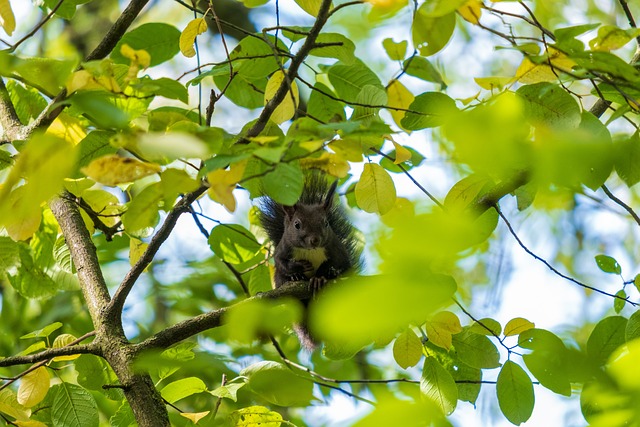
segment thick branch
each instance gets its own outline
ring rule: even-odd
[[[151,262],[162,244],[169,236],[173,230],[178,219],[182,213],[189,212],[190,206],[194,201],[206,191],[207,186],[202,186],[195,191],[186,195],[178,202],[167,216],[163,224],[151,240],[146,250],[142,256],[131,269],[125,277],[119,287],[116,291],[112,300],[107,309],[106,317],[119,323],[125,300],[139,277],[146,268]]]
[[[84,354],[88,354],[101,355],[101,351],[99,347],[93,343],[90,344],[48,349],[38,353],[24,356],[16,356],[0,359],[0,367],[4,367],[35,363],[52,359],[52,358],[60,356],[66,356]]]
[[[77,269],[81,288],[95,328],[97,331],[102,322],[102,313],[109,303],[110,297],[100,266],[95,247],[76,204],[70,200],[71,195],[67,193],[60,197],[54,198],[50,203],[50,207],[60,226],[71,254],[74,264]]]
[[[267,292],[261,293],[255,296],[242,301],[232,306],[218,309],[181,322],[161,331],[138,344],[133,346],[135,353],[139,353],[146,350],[163,348],[167,348],[181,341],[204,331],[221,326],[222,322],[222,318],[227,311],[240,304],[244,304],[250,301],[262,299],[280,299],[289,297],[296,299],[307,299],[311,297],[312,293],[307,282],[292,282],[285,285]]]
[[[6,140],[9,141],[20,139],[24,139],[25,135],[23,133],[24,126],[22,126],[15,109],[10,99],[8,91],[2,78],[0,78],[0,126],[2,126],[2,134],[0,134],[0,141]]]

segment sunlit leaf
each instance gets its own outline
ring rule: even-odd
[[[209,239],[209,243],[214,253],[224,260],[233,264],[239,264],[251,260],[258,252],[262,248],[250,231],[240,225],[232,224],[221,224],[212,229]]]
[[[99,183],[109,186],[113,186],[134,181],[147,176],[160,172],[161,169],[159,165],[151,163],[143,162],[131,157],[123,157],[114,154],[101,157],[94,160],[85,167],[81,169],[83,173]]]
[[[422,345],[420,339],[411,328],[407,328],[397,337],[394,343],[393,350],[394,358],[398,365],[404,369],[416,365],[422,356]]]
[[[470,331],[479,334],[487,335],[500,336],[502,328],[499,322],[494,319],[490,318],[483,318],[473,323],[469,328]]]
[[[393,118],[395,123],[399,126],[402,126],[401,122],[405,116],[406,111],[401,111],[409,109],[415,98],[411,92],[398,80],[394,80],[387,86],[387,97],[388,99],[387,104],[390,108],[388,109]]]
[[[33,407],[44,399],[50,388],[50,377],[46,367],[42,366],[30,372],[22,377],[19,389],[18,388],[17,399],[20,404],[28,408]]]
[[[437,404],[445,414],[451,414],[457,406],[458,392],[455,382],[451,376],[434,357],[427,357],[424,364],[420,386],[421,394],[427,399]]]
[[[450,350],[452,346],[452,335],[462,332],[462,327],[458,318],[454,313],[447,311],[437,312],[431,319],[426,322],[425,327],[428,339],[431,343],[446,350]]]
[[[182,32],[180,36],[179,45],[180,50],[184,56],[188,57],[192,57],[196,55],[196,52],[194,46],[195,40],[197,36],[203,33],[207,30],[207,24],[204,18],[197,18],[190,21]]]
[[[53,425],[71,427],[98,427],[99,423],[99,417],[96,403],[92,395],[83,388],[77,385],[69,383],[62,383],[52,387],[51,393],[54,393],[53,405],[51,410],[51,414]]]
[[[617,348],[625,343],[625,332],[627,324],[627,319],[621,316],[610,316],[600,320],[591,333],[587,342],[587,353],[592,360],[602,366]]]
[[[283,406],[295,406],[308,405],[312,397],[313,383],[309,380],[299,375],[281,363],[270,361],[261,361],[251,365],[241,371],[239,375],[247,377],[247,386],[254,392],[269,402],[276,405]]]
[[[162,397],[172,404],[191,395],[207,391],[207,387],[201,379],[197,377],[188,377],[172,382],[168,384],[160,390]]]
[[[188,419],[193,423],[196,424],[210,413],[210,411],[204,411],[206,412],[192,413],[181,412],[180,415]]]
[[[65,347],[69,345],[76,340],[76,337],[70,334],[61,334],[57,336],[52,345],[52,348],[60,348]],[[76,355],[62,356],[55,357],[52,361],[68,361],[77,359],[81,355],[77,354]]]
[[[20,339],[43,338],[48,337],[49,335],[63,326],[62,322],[55,322],[46,326],[41,329],[31,332],[20,337]]]
[[[127,44],[132,48],[146,50],[149,54],[151,58],[150,65],[152,67],[168,60],[175,56],[180,50],[179,42],[181,33],[178,29],[171,25],[157,22],[143,24],[128,32],[119,39],[118,43],[113,50],[110,57],[117,63],[124,64],[129,64],[130,60],[121,54],[121,49],[122,45]]]
[[[590,47],[594,50],[607,51],[619,49],[639,35],[640,35],[640,29],[634,28],[624,30],[612,25],[603,25],[598,30],[597,37],[589,41]]]
[[[231,422],[234,427],[277,427],[281,426],[283,419],[279,413],[272,411],[265,407],[261,406],[252,406],[233,411],[230,416]]]
[[[0,24],[7,34],[7,35],[11,36],[16,27],[15,17],[12,10],[10,5],[9,0],[0,0]]]
[[[482,13],[482,2],[479,0],[468,0],[458,8],[458,13],[467,21],[477,26]]]
[[[284,81],[288,78],[282,71],[278,70],[268,80],[264,95],[264,104],[267,105],[271,100],[275,94],[284,83],[288,88],[285,97],[280,104],[276,107],[271,116],[271,120],[278,124],[285,122],[293,117],[299,104],[299,96],[297,86],[295,81]]]
[[[512,319],[508,321],[504,328],[504,336],[513,336],[518,335],[523,332],[527,330],[531,329],[535,327],[534,323],[529,321],[526,319],[519,317]]]
[[[431,3],[422,3],[422,5],[415,16],[412,28],[412,35],[413,43],[417,48],[422,56],[429,56],[434,54],[441,50],[449,41],[455,28],[456,16],[455,11],[444,15],[436,16],[429,15],[428,11]],[[439,2],[438,3],[443,4],[446,2]]]
[[[507,359],[498,376],[496,387],[498,402],[503,413],[508,420],[515,425],[519,425],[529,419],[532,414],[535,400],[532,381],[524,370],[517,364]]]
[[[387,38],[383,40],[382,44],[386,52],[390,59],[399,61],[404,59],[406,54],[408,43],[405,39],[400,42],[396,42],[391,38]]]
[[[356,199],[359,206],[366,212],[384,214],[391,210],[395,203],[396,195],[396,191],[394,183],[388,173],[380,166],[376,164],[368,163],[364,165],[364,169],[356,188]]]
[[[621,273],[621,267],[616,260],[612,257],[605,255],[600,254],[595,256],[595,260],[598,267],[602,272],[620,275]]]

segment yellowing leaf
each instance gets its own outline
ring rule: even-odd
[[[534,328],[535,324],[523,318],[518,317],[512,319],[505,325],[504,330],[504,336],[511,336],[518,335],[523,332],[530,329]]]
[[[326,152],[319,157],[315,158],[306,158],[300,160],[300,164],[303,169],[309,169],[314,168],[322,170],[333,176],[340,178],[345,177],[350,169],[349,163],[340,156]]]
[[[87,134],[79,119],[62,112],[49,127],[45,133],[56,136],[69,142],[76,145],[87,136]]]
[[[130,238],[130,248],[129,259],[131,267],[136,264],[136,263],[144,253],[148,247],[148,243],[146,243],[138,239],[134,238]]]
[[[12,389],[6,388],[1,390],[0,391],[0,412],[8,415],[22,421],[27,421],[31,414],[31,411],[18,403],[16,395]]]
[[[230,416],[231,417],[232,425],[238,427],[278,427],[282,425],[283,418],[279,413],[272,411],[265,407],[261,406],[251,406],[232,412]]]
[[[211,199],[221,204],[230,212],[234,212],[236,207],[236,201],[233,192],[237,184],[242,178],[248,161],[232,164],[229,170],[225,170],[221,169],[211,172],[206,176],[210,186],[208,193]]]
[[[401,83],[397,80],[393,80],[387,88],[387,95],[388,99],[387,104],[390,108],[389,111],[395,123],[402,128],[401,121],[404,117],[406,113],[405,111],[400,111],[393,108],[408,109],[415,98],[411,92]]]
[[[27,421],[17,421],[16,420],[15,425],[19,427],[48,427],[47,425],[39,421],[33,420],[29,420]]]
[[[206,412],[192,413],[183,413],[185,412],[180,413],[180,415],[188,419],[193,423],[196,424],[203,418],[207,416],[210,412],[211,411],[204,411]]]
[[[8,35],[11,36],[16,27],[15,17],[12,10],[10,5],[9,0],[0,0],[0,24]]]
[[[624,30],[612,25],[604,25],[599,28],[597,37],[589,41],[589,44],[592,49],[598,51],[609,51],[618,49],[622,47],[634,38],[638,36],[640,30],[635,28]]]
[[[17,394],[17,399],[20,404],[28,408],[36,405],[44,399],[50,387],[50,377],[46,367],[42,366],[23,376]]]
[[[290,87],[283,101],[276,107],[271,116],[271,120],[278,124],[282,123],[293,117],[299,103],[299,95],[297,86],[295,81],[290,81]],[[286,75],[280,70],[278,70],[270,77],[265,88],[264,99],[265,106],[271,100],[282,84],[288,85],[289,83],[285,81]]]
[[[442,311],[433,316],[431,320],[426,322],[426,332],[429,339],[433,344],[445,349],[448,350],[452,347],[452,335],[462,332],[462,327],[458,318],[454,313],[447,311]]]
[[[404,369],[416,365],[419,361],[422,355],[422,344],[419,338],[412,329],[408,328],[398,336],[394,342],[393,351],[394,358],[398,364],[400,366]]]
[[[379,165],[370,163],[366,163],[359,181],[356,185],[355,190],[356,201],[359,207],[365,211],[371,213],[378,213],[383,215],[392,209],[395,203],[396,197],[396,190],[393,181],[386,170]]]
[[[482,10],[481,12],[482,4],[481,0],[470,0],[458,9],[458,13],[467,21],[475,25],[477,25],[481,16]]]
[[[79,90],[105,90],[116,93],[121,93],[122,91],[114,77],[108,76],[100,76],[96,77],[87,70],[79,70],[72,74],[67,81],[66,88],[69,94]]]
[[[490,77],[480,77],[474,78],[474,81],[481,87],[486,90],[501,90],[505,87],[513,83],[517,79],[510,77],[501,77],[494,76]]]
[[[331,142],[329,146],[339,157],[347,161],[357,162],[361,162],[363,157],[362,146],[359,142],[352,140],[338,139]]]
[[[119,184],[131,182],[144,177],[160,172],[161,168],[157,164],[142,162],[137,159],[115,155],[107,155],[94,160],[90,164],[83,168],[81,168],[81,172],[99,183],[109,186],[115,186]]]
[[[411,159],[412,155],[410,151],[408,149],[392,140],[392,142],[396,151],[396,156],[394,162],[395,164],[399,164]]]
[[[55,348],[61,348],[69,345],[76,340],[76,337],[70,334],[60,334],[54,341],[52,347]],[[77,354],[78,355],[60,356],[56,357],[52,360],[57,361],[68,361],[77,359],[81,355]]]
[[[133,48],[126,44],[123,44],[120,50],[122,55],[126,58],[130,60],[132,65],[140,66],[142,68],[149,68],[151,61],[151,57],[149,53],[145,50],[140,49],[140,50],[133,49]]]
[[[206,22],[204,18],[196,18],[189,22],[181,34],[179,44],[180,50],[184,56],[189,57],[195,56],[196,52],[194,46],[195,40],[198,35],[203,33],[207,30],[207,26]]]
[[[29,202],[28,191],[25,190],[27,186],[23,185],[15,190],[10,194],[2,216],[0,216],[0,223],[6,230],[9,236],[16,241],[25,240],[31,237],[39,228],[42,216],[40,206],[37,204]]]
[[[525,57],[523,61],[516,72],[515,79],[520,82],[526,84],[532,84],[542,82],[553,82],[557,80],[559,75],[564,71],[570,71],[576,62],[569,58],[561,52],[550,49],[547,53],[548,57],[548,62],[538,64]],[[550,62],[551,66],[547,63]]]

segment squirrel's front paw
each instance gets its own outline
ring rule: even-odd
[[[315,297],[318,292],[324,287],[328,280],[324,277],[313,277],[309,280],[309,284],[311,292],[312,292],[314,297]]]

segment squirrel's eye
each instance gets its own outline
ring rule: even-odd
[[[294,226],[296,229],[300,229],[301,227],[301,222],[299,220],[295,220],[294,222]]]

